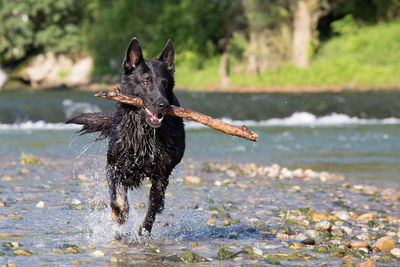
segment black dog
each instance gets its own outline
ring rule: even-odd
[[[66,122],[83,125],[82,134],[101,131],[98,139],[109,138],[107,157],[107,177],[111,202],[110,203],[113,219],[120,224],[125,223],[128,218],[129,208],[126,190],[139,187],[144,178],[149,178],[152,184],[150,191],[146,214],[139,231],[140,236],[143,228],[150,233],[157,213],[162,213],[164,206],[165,191],[168,184],[168,179],[173,169],[182,159],[185,148],[185,134],[182,118],[167,115],[171,105],[179,106],[179,102],[173,93],[174,81],[174,50],[172,41],[168,40],[164,49],[158,59],[144,60],[141,48],[137,39],[133,38],[127,49],[123,64],[123,71],[120,88],[122,94],[141,97],[146,108],[140,108],[118,102],[113,113],[84,113]]]

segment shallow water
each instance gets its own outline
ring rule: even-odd
[[[186,122],[187,142],[186,158],[203,161],[241,162],[276,163],[291,167],[311,168],[344,174],[355,179],[382,180],[400,181],[400,100],[400,92],[334,93],[306,94],[237,94],[219,93],[215,94],[178,92],[182,105],[228,121],[240,126],[245,124],[259,133],[259,142],[255,143],[222,134],[193,122]],[[0,92],[0,136],[2,140],[0,152],[17,156],[22,152],[55,157],[76,155],[83,145],[93,141],[97,135],[78,137],[72,133],[80,128],[75,125],[64,125],[63,122],[75,115],[85,112],[108,111],[112,110],[114,102],[94,97],[92,92],[62,91],[50,91],[32,92],[22,91],[12,92]],[[100,147],[105,147],[103,142]]]
[[[200,163],[184,161],[173,173],[166,197],[166,207],[162,215],[157,216],[151,237],[139,238],[136,232],[143,217],[149,188],[145,181],[143,189],[129,192],[129,200],[131,207],[130,218],[122,228],[112,223],[108,202],[108,196],[104,174],[105,159],[94,146],[89,145],[74,158],[70,159],[41,158],[44,165],[21,165],[17,159],[1,156],[1,199],[5,206],[0,208],[0,259],[0,263],[15,263],[19,266],[69,266],[73,264],[106,265],[115,260],[128,264],[151,266],[176,266],[181,261],[179,257],[186,250],[200,255],[213,266],[221,264],[252,264],[259,254],[270,255],[294,254],[287,246],[295,241],[294,235],[287,240],[275,234],[286,227],[285,219],[294,209],[311,207],[321,212],[330,214],[347,206],[357,214],[372,212],[399,219],[399,203],[387,200],[381,201],[371,200],[371,195],[351,190],[351,184],[338,184],[334,182],[303,181],[299,179],[276,180],[263,177],[233,176],[228,172],[211,171]],[[282,265],[309,264],[339,266],[343,260],[314,252],[311,245],[301,251],[308,256],[287,261],[280,259]],[[238,252],[246,246],[257,250],[257,255],[241,255],[235,260],[219,260],[217,256],[222,247],[228,247],[230,251]],[[182,178],[188,175],[202,176],[202,182],[198,185],[182,183]],[[354,229],[354,235],[363,233],[362,227],[366,227],[366,222],[352,222],[345,223]],[[18,249],[30,250],[30,256],[21,256],[14,253]],[[392,219],[386,229],[399,229]],[[12,242],[19,242],[20,248],[5,247]],[[304,230],[293,225],[291,229],[299,233]],[[122,242],[115,242],[116,238],[122,236]],[[40,201],[44,201],[43,207],[37,206]],[[217,185],[215,181],[222,181],[222,186]],[[258,258],[259,264],[267,264]],[[399,185],[396,192],[400,195]],[[68,246],[76,249],[68,250]]]
[[[227,94],[179,93],[182,104],[214,116],[227,119],[238,125],[245,124],[258,133],[260,142],[254,143],[205,128],[191,122],[186,122],[187,148],[183,162],[174,172],[167,193],[166,210],[157,218],[152,238],[143,240],[137,237],[136,231],[144,214],[143,205],[147,202],[148,186],[130,193],[131,212],[129,221],[121,228],[113,224],[108,206],[108,196],[104,173],[106,142],[93,143],[97,135],[79,136],[73,133],[80,128],[73,126],[64,126],[61,122],[78,113],[112,109],[111,101],[94,98],[91,93],[62,91],[36,92],[0,92],[0,199],[6,206],[0,208],[0,263],[16,263],[20,266],[69,266],[74,263],[103,266],[110,263],[110,259],[123,261],[127,265],[132,264],[177,266],[170,255],[181,255],[184,248],[211,260],[211,265],[226,264],[251,265],[255,260],[248,255],[241,255],[239,260],[217,260],[217,253],[224,245],[236,252],[247,246],[255,247],[265,253],[292,253],[287,247],[292,240],[279,239],[271,229],[280,230],[284,226],[283,210],[311,207],[328,214],[348,206],[358,214],[384,211],[394,217],[399,218],[399,203],[389,199],[376,201],[375,196],[350,190],[353,183],[374,184],[384,189],[388,187],[399,189],[400,175],[400,118],[398,104],[399,93],[285,95],[278,94],[231,95]],[[256,163],[261,166],[276,163],[292,169],[299,168],[343,174],[347,177],[345,182],[331,182],[325,183],[295,179],[281,181],[257,176],[230,176],[229,172],[210,171],[202,165],[206,162],[233,163]],[[315,258],[307,260],[281,261],[282,265],[305,264],[320,265],[324,262],[334,266],[342,264],[342,259],[316,254],[309,247],[302,250]],[[45,165],[22,165],[19,160],[22,152],[35,154],[44,161]],[[4,247],[5,242],[18,242],[33,253],[30,257],[14,255],[15,248]],[[182,179],[190,174],[203,178],[199,185],[183,184]],[[227,207],[230,218],[241,222],[225,225],[226,213],[214,210],[221,205]],[[69,243],[85,250],[75,254],[66,254]],[[387,229],[399,226],[397,221],[390,223],[383,221]],[[215,181],[232,180],[226,186],[216,186]],[[106,253],[101,258],[91,255],[96,249]],[[361,232],[361,226],[351,221],[355,233]],[[115,236],[124,235],[123,243],[114,242]],[[44,208],[35,207],[40,200],[45,202]],[[387,105],[376,105],[380,101],[387,101]],[[292,189],[297,184],[301,189]],[[244,104],[252,101],[250,107]]]

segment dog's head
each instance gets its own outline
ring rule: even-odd
[[[123,94],[142,97],[145,107],[143,111],[146,116],[146,122],[151,126],[155,128],[159,127],[164,117],[170,109],[170,105],[173,100],[174,74],[174,49],[172,41],[168,40],[160,56],[156,59],[148,60],[144,59],[140,45],[137,39],[133,38],[129,44],[122,65],[123,71],[120,90]]]

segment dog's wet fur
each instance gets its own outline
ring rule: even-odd
[[[168,40],[160,56],[156,59],[148,60],[144,59],[140,45],[137,39],[133,38],[128,46],[122,66],[122,75],[120,89],[121,93],[132,96],[138,96],[144,101],[145,109],[117,102],[114,111],[110,113],[102,112],[82,114],[65,122],[83,125],[82,134],[94,132],[101,132],[97,140],[109,138],[107,157],[107,180],[109,188],[111,212],[113,220],[120,224],[124,224],[128,220],[129,208],[127,197],[128,189],[138,188],[145,178],[149,178],[152,184],[150,191],[145,218],[139,229],[139,236],[144,230],[150,233],[157,213],[161,213],[164,208],[165,193],[169,180],[169,176],[174,168],[182,159],[185,148],[185,134],[182,118],[168,115],[171,105],[179,106],[179,102],[173,93],[174,81],[174,50],[172,41]]]

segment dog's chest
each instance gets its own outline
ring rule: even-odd
[[[117,166],[117,167],[121,173],[125,173],[126,176],[135,177],[142,179],[155,174],[160,166],[160,162],[165,162],[169,157],[164,145],[158,136],[158,130],[147,125],[140,112],[128,112],[117,118],[113,131],[113,140],[110,141],[109,148],[109,153],[112,158],[109,162]]]

